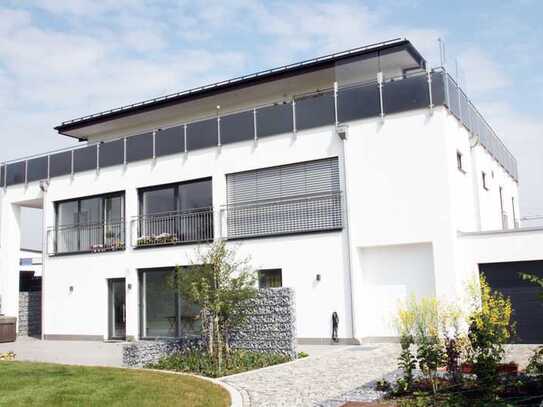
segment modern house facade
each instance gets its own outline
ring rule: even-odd
[[[339,337],[344,343],[395,337],[394,316],[397,303],[411,294],[456,299],[464,293],[467,282],[477,276],[482,255],[488,251],[498,230],[511,234],[519,229],[517,162],[452,78],[441,68],[432,70],[408,40],[393,40],[255,74],[65,122],[56,128],[60,134],[80,139],[81,147],[2,164],[0,176],[0,291],[3,313],[17,315],[19,216],[20,206],[42,207],[44,216],[44,255],[42,279],[42,333],[47,339],[149,339],[198,334],[199,328],[193,317],[197,309],[169,290],[166,281],[175,266],[189,266],[198,246],[220,238],[237,247],[241,256],[250,255],[262,287],[293,287],[296,297],[297,336],[300,342],[324,342],[331,336],[331,313],[339,313]],[[520,251],[538,244],[537,230]],[[506,255],[501,261],[513,261],[525,254]],[[530,260],[542,259],[533,249]]]

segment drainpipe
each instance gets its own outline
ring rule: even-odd
[[[49,185],[49,180],[45,180],[40,182],[40,188],[42,192],[42,273],[41,281],[42,279],[41,296],[41,339],[44,340],[45,338],[45,294],[46,271],[47,255],[48,251],[47,218],[47,210],[46,206],[47,198],[47,193]]]
[[[481,231],[482,229],[481,209],[480,198],[480,194],[478,182],[479,172],[476,164],[477,162],[475,155],[477,153],[473,150],[480,144],[480,139],[478,135],[473,134],[469,139],[470,148],[470,152],[472,167],[472,172],[471,170],[473,188],[475,204],[476,226],[477,231]]]
[[[347,256],[348,280],[350,291],[350,302],[351,324],[352,338],[355,343],[359,344],[357,337],[358,329],[357,324],[354,289],[353,282],[352,252],[351,243],[350,220],[348,200],[349,195],[348,191],[347,172],[346,159],[347,161],[347,150],[346,146],[347,138],[347,126],[340,126],[338,119],[337,99],[338,87],[338,83],[335,81],[334,86],[335,112],[335,123],[336,133],[341,140],[342,158],[342,166],[344,182],[345,223],[345,227],[347,238]]]

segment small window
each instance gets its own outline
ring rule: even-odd
[[[258,272],[259,286],[260,289],[271,288],[277,288],[282,287],[282,269],[270,269],[268,270],[261,270]]]
[[[465,170],[463,166],[463,156],[461,152],[457,151],[456,155],[457,161],[457,167],[461,172],[465,173]]]
[[[489,190],[488,185],[487,174],[484,172],[482,172],[482,181],[483,187],[485,190]]]

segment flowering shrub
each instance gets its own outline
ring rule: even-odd
[[[162,233],[158,235],[147,236],[143,236],[137,239],[137,245],[140,246],[154,245],[165,244],[171,244],[177,242],[177,238],[174,234],[168,233]]]

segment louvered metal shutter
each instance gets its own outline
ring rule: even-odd
[[[228,201],[227,216],[229,238],[235,238],[329,230],[342,228],[341,196],[340,188],[338,158],[326,159],[255,170],[227,175],[227,197]]]

